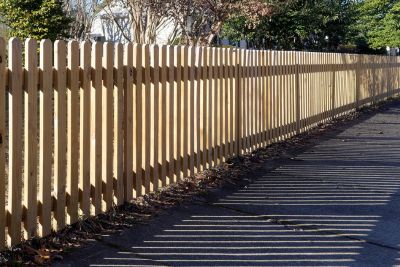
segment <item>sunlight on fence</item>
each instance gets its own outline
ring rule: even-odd
[[[290,137],[356,108],[382,100],[399,92],[399,59],[395,57],[285,51],[262,51],[207,47],[169,46],[76,42],[42,40],[39,44],[30,38],[23,43],[16,38],[10,39],[8,45],[0,37],[0,210],[6,211],[0,214],[0,247],[18,244],[23,237],[44,236],[78,220],[107,210],[115,203],[120,204],[223,162],[228,156],[244,153]],[[320,205],[354,202],[365,206],[371,202],[384,204],[393,188],[390,180],[380,182],[380,194],[369,200],[369,196],[350,191],[346,197],[330,191],[331,185],[318,182],[305,184],[290,179],[265,181],[268,188],[264,188],[262,180],[247,190],[221,201],[225,204],[243,203],[269,205],[270,200],[262,198],[258,193],[276,193],[276,200],[287,205]],[[280,190],[289,182],[292,186],[293,198],[279,196]],[[304,198],[301,192],[318,190],[321,194],[318,200]]]

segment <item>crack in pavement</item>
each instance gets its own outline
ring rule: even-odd
[[[252,212],[244,210],[239,208],[235,208],[221,204],[216,204],[206,201],[202,201],[198,199],[190,201],[190,204],[204,206],[208,206],[219,209],[223,209],[227,210],[234,211],[241,214],[255,216],[260,220],[264,220],[269,223],[283,226],[294,231],[309,230],[315,230],[318,234],[325,235],[333,235],[339,238],[344,238],[344,239],[360,241],[364,243],[386,249],[394,250],[395,251],[400,252],[400,248],[382,243],[377,241],[366,238],[362,238],[350,236],[344,233],[339,231],[327,230],[321,230],[320,227],[324,225],[319,225],[311,224],[308,222],[293,219],[289,221],[284,219],[280,219],[276,217],[267,215],[262,215]],[[117,250],[121,252],[127,252],[132,253],[133,256],[139,259],[145,260],[158,266],[162,266],[169,267],[174,265],[167,265],[161,260],[155,260],[150,257],[147,257],[141,254],[137,254],[136,250],[122,245],[117,244],[113,242],[102,239],[97,239],[97,241],[104,245]],[[304,225],[306,222],[307,226]]]
[[[334,231],[328,230],[330,231],[319,229],[319,225],[312,225],[308,226],[300,225],[308,222],[297,220],[293,220],[289,221],[280,219],[273,216],[265,215],[259,215],[259,214],[228,206],[224,206],[223,204],[216,204],[205,201],[196,200],[199,204],[204,205],[221,208],[237,212],[246,215],[257,216],[257,219],[264,219],[268,222],[273,223],[277,225],[282,225],[286,227],[291,228],[295,231],[299,229],[304,230],[318,230],[318,233],[325,235],[335,235],[338,237],[342,237],[351,240],[355,240],[360,241],[376,246],[393,250],[400,252],[400,248],[393,246],[380,243],[380,242],[368,239],[359,238],[350,236],[340,232]]]

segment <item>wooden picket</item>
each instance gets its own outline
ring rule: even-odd
[[[123,63],[125,67],[124,72],[124,120],[123,118],[124,128],[124,153],[124,193],[125,193],[124,197],[126,201],[128,201],[133,198],[133,194],[134,188],[133,184],[134,162],[133,164],[134,137],[133,133],[134,131],[133,127],[134,111],[133,104],[135,99],[133,92],[133,79],[134,75],[133,64],[133,43],[125,44],[124,51],[124,61]],[[101,193],[99,190],[99,197],[101,197]],[[101,123],[101,116],[99,116],[100,120]]]
[[[175,174],[174,181],[179,181],[181,178],[181,167],[182,163],[181,158],[181,127],[182,129],[181,122],[181,91],[181,55],[181,47],[177,45],[174,49],[174,78],[173,76],[174,84],[174,96],[175,100],[174,111],[174,147],[173,145],[174,151],[174,157],[173,161],[175,162],[175,168],[174,166]]]
[[[109,43],[105,43],[103,46],[103,54],[102,65],[104,70],[103,73],[102,101],[102,181],[105,185],[105,189],[102,190],[104,203],[101,208],[105,211],[111,209],[113,202],[113,170],[112,165],[113,161],[112,152],[113,128],[112,119],[113,111],[112,107],[113,101],[113,90],[114,86],[113,77],[113,46]]]
[[[53,144],[52,115],[53,84],[52,61],[53,48],[50,40],[42,40],[40,43],[40,110],[40,124],[39,165],[39,201],[41,206],[39,219],[40,223],[39,232],[43,236],[50,234],[52,221],[51,215],[52,207],[52,194],[51,190],[52,170],[52,152]],[[10,124],[10,129],[14,128]],[[12,143],[11,137],[9,142]]]
[[[142,61],[144,69],[144,79],[143,83],[146,87],[142,89],[142,98],[145,100],[141,103],[145,105],[141,113],[143,113],[142,120],[144,127],[142,127],[142,137],[143,139],[141,145],[145,145],[142,151],[144,163],[144,192],[148,194],[151,190],[151,183],[150,179],[151,169],[150,165],[152,145],[151,144],[151,135],[152,131],[151,122],[151,118],[152,114],[151,109],[151,85],[150,46],[145,44],[143,47]]]
[[[219,164],[233,155],[242,154],[303,132],[321,123],[364,106],[398,95],[400,76],[400,59],[395,57],[281,51],[262,51],[231,48],[145,45],[55,41],[42,40],[38,54],[37,40],[27,39],[23,47],[19,38],[10,39],[7,52],[6,42],[0,38],[0,211],[0,249],[17,244],[24,238],[42,236],[76,222],[80,216],[87,217],[109,210],[114,204],[118,205]]]
[[[152,176],[151,183],[152,184],[151,191],[157,191],[159,186],[159,160],[158,155],[161,154],[159,150],[160,146],[159,141],[159,130],[160,132],[159,123],[159,108],[161,108],[159,104],[159,79],[160,81],[159,73],[159,55],[160,57],[159,48],[157,45],[152,45],[150,48],[150,59],[151,73],[150,71],[151,79],[151,93],[150,91],[151,97],[151,115],[150,126],[152,129],[150,137],[151,137],[150,142],[151,146],[149,150],[150,152],[150,165],[153,171],[149,174]]]
[[[189,118],[189,97],[188,99],[189,93],[189,67],[188,63],[189,59],[189,53],[188,46],[182,46],[181,49],[182,53],[181,60],[181,69],[182,73],[181,90],[181,108],[180,112],[181,118],[181,128],[180,126],[181,134],[181,152],[180,150],[182,161],[182,176],[187,178],[189,169],[188,160],[188,142]]]
[[[65,199],[66,190],[66,152],[67,148],[66,135],[66,124],[67,120],[66,105],[66,73],[66,45],[64,41],[56,41],[54,44],[54,63],[55,67],[54,96],[54,193],[53,193],[56,198],[56,206],[55,217],[57,222],[56,227],[57,231],[65,227],[65,205],[66,197]],[[37,122],[32,120],[32,124]],[[31,132],[27,133],[26,134],[31,135]],[[32,157],[36,156],[34,153]]]
[[[79,47],[78,42],[72,41],[68,43],[68,58],[67,101],[67,194],[69,197],[67,207],[67,222],[70,224],[75,223],[78,219],[78,211],[79,189],[78,185],[79,161],[79,146],[78,148],[79,140],[79,74]]]
[[[1,250],[5,248],[6,234],[6,225],[7,227],[6,218],[6,199],[5,201],[7,187],[6,186],[6,167],[5,156],[6,148],[5,144],[6,134],[6,127],[5,123],[6,119],[6,109],[5,104],[7,72],[6,71],[6,43],[4,39],[0,38],[0,97],[0,116],[0,248]]]
[[[159,131],[160,131],[158,138],[159,149],[158,154],[158,159],[161,170],[159,170],[160,175],[159,184],[160,187],[168,185],[166,180],[167,174],[167,118],[167,101],[168,97],[167,90],[167,46],[161,46],[160,51],[159,66],[160,70],[159,79],[160,83],[159,94],[159,108],[158,110],[160,118],[158,122]]]
[[[10,219],[10,224],[8,229],[10,240],[10,245],[14,245],[18,243],[21,238],[21,223],[22,205],[21,201],[22,193],[22,179],[21,175],[22,163],[22,148],[21,146],[22,130],[22,59],[21,42],[16,38],[9,39],[9,95],[9,126],[8,130],[9,134],[9,160],[8,165],[9,169],[8,192],[8,209],[11,214]],[[51,223],[50,217],[48,223]],[[50,204],[51,199],[49,199]]]
[[[142,184],[143,186],[142,179],[143,175],[142,158],[142,112],[140,112],[142,109],[142,46],[139,44],[135,44],[133,48],[133,53],[134,61],[133,68],[135,69],[134,82],[133,80],[134,90],[133,95],[134,99],[133,103],[137,109],[133,108],[133,112],[136,114],[133,116],[134,122],[134,129],[136,130],[133,134],[134,144],[133,148],[136,153],[133,153],[133,160],[134,182],[134,196],[138,197],[142,195],[143,191]]]
[[[24,146],[25,155],[24,162],[24,186],[24,204],[27,210],[25,221],[25,237],[29,238],[36,235],[37,215],[37,133],[37,101],[38,93],[37,89],[38,79],[38,73],[37,68],[38,64],[37,51],[37,45],[35,40],[31,39],[27,39],[25,42],[25,65],[26,71],[24,79],[25,79],[25,104]]]
[[[168,80],[166,100],[167,112],[166,124],[168,128],[167,131],[168,136],[167,141],[168,142],[167,147],[168,150],[167,161],[168,164],[167,169],[168,180],[167,184],[173,183],[175,180],[175,129],[176,121],[174,115],[176,105],[175,104],[175,83],[174,85],[175,80],[174,75],[175,77],[174,66],[174,47],[168,46],[166,49],[167,65],[166,68],[168,68],[167,73],[167,80]]]
[[[90,176],[92,192],[92,200],[93,210],[92,214],[99,214],[102,210],[102,185],[101,170],[102,148],[102,112],[102,56],[103,48],[100,42],[92,43],[91,60],[92,76],[90,98],[91,103],[90,108]],[[126,97],[127,101],[131,98]],[[127,152],[126,155],[130,155]],[[127,188],[131,188],[131,184],[130,186]],[[127,132],[126,136],[128,136]]]
[[[124,102],[123,98],[124,84],[123,49],[123,44],[116,44],[114,48],[114,85],[113,94],[114,98],[113,109],[114,107],[113,116],[114,123],[113,127],[114,131],[113,136],[113,179],[116,179],[116,190],[115,194],[117,206],[124,203],[124,191],[123,168],[123,106]]]
[[[79,136],[80,140],[79,142],[80,146],[79,149],[80,153],[79,158],[79,187],[80,191],[79,195],[80,203],[80,208],[82,215],[86,217],[90,215],[90,149],[90,96],[91,90],[90,86],[91,78],[91,47],[89,42],[82,42],[80,46],[80,96],[79,94],[80,102],[80,131]]]

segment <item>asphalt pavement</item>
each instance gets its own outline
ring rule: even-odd
[[[217,190],[205,196],[171,209],[143,225],[139,225],[112,236],[104,236],[102,241],[94,241],[64,256],[64,260],[54,266],[400,266],[400,104],[392,104],[384,112],[364,115],[334,132],[321,137],[315,145],[290,158],[272,164],[268,162],[263,170],[251,175],[252,183],[242,187]]]

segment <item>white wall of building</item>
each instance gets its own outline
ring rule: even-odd
[[[131,36],[133,35],[132,31],[130,15],[126,8],[117,3],[111,7],[106,7],[98,13],[92,24],[90,36],[94,40],[125,43],[131,40]],[[158,44],[168,44],[170,36],[173,34],[175,27],[175,23],[170,19],[166,18],[166,20],[162,27],[157,31],[156,42]],[[117,25],[112,16],[110,16],[111,12],[118,21]],[[119,24],[122,27],[118,27]]]

